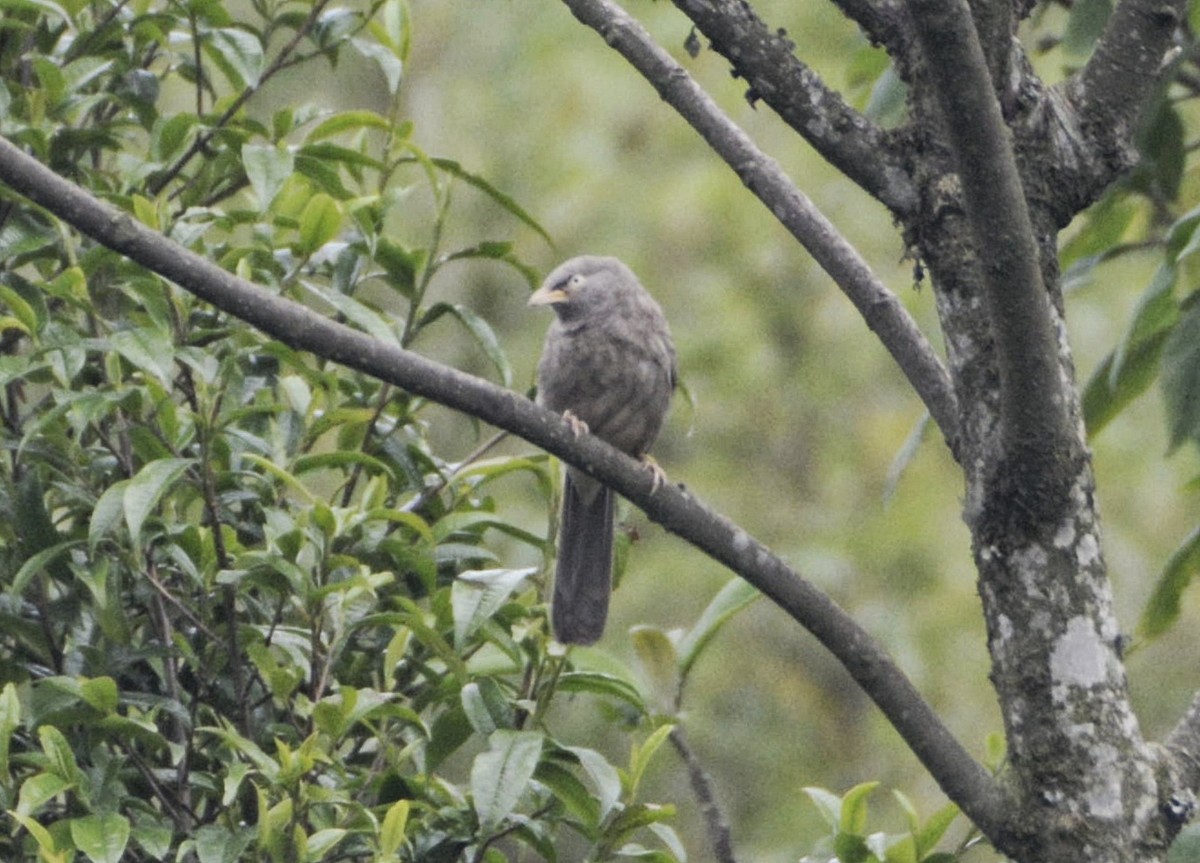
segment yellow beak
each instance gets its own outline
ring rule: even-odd
[[[542,287],[529,297],[528,306],[534,306],[551,305],[568,301],[568,294],[560,288],[547,286]]]

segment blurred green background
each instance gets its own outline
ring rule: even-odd
[[[923,417],[922,407],[876,340],[827,276],[641,78],[560,3],[525,0],[413,0],[413,49],[402,90],[417,144],[433,155],[451,157],[511,195],[551,232],[556,249],[465,184],[458,187],[444,248],[485,239],[512,240],[523,259],[543,272],[575,253],[615,254],[630,264],[663,305],[671,322],[691,403],[681,397],[654,454],[668,473],[778,551],[847,608],[887,647],[968,748],[982,758],[985,737],[1001,728],[992,692],[966,529],[960,520],[961,474],[933,431],[896,482],[888,477],[906,440]],[[945,800],[882,717],[812,639],[770,604],[762,601],[731,622],[697,668],[685,697],[686,730],[714,779],[742,860],[795,861],[824,830],[801,788],[814,784],[840,791],[871,778],[909,794],[926,815]],[[1161,565],[1196,523],[1195,453],[1185,449],[1167,458],[1162,408],[1152,392],[1093,441],[1105,545],[1121,621],[1131,631]],[[707,50],[692,60],[682,48],[691,25],[667,2],[634,1],[628,7],[851,239],[940,347],[930,289],[919,286],[889,214],[828,166],[761,104],[752,109],[722,58]],[[628,629],[639,624],[686,628],[728,577],[728,572],[633,512],[628,516],[638,535],[600,652],[633,662]],[[530,288],[516,271],[490,263],[445,270],[433,291],[471,304],[498,329],[522,387],[530,384],[548,317],[524,306]],[[1068,311],[1081,381],[1118,339],[1159,257],[1151,251],[1100,268],[1068,297]],[[860,107],[871,95],[854,71],[870,65],[865,39],[828,3],[756,3],[772,27],[785,27],[800,56]],[[1172,725],[1196,686],[1195,596],[1189,595],[1190,612],[1172,634],[1129,657],[1130,677],[1145,733],[1158,738]],[[323,98],[330,105],[387,110],[388,98],[376,67],[365,61],[341,66],[326,80],[285,76],[271,85],[261,106]],[[692,861],[712,859],[681,764],[661,757],[645,799],[676,801]],[[447,329],[447,339],[418,342],[416,349],[485,375],[488,362]],[[430,206],[417,189],[394,228],[400,236],[426,237]],[[596,745],[613,752],[591,700],[565,708],[560,721],[595,725]],[[475,426],[447,414],[438,433],[460,437],[463,454],[478,440]],[[1039,70],[1052,80],[1079,60],[1056,50],[1038,56]],[[898,828],[900,813],[879,793],[878,802]]]

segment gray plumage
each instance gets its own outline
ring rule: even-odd
[[[538,370],[538,401],[549,409],[569,415],[604,440],[634,457],[643,458],[664,422],[676,380],[676,358],[668,326],[661,309],[628,268],[614,257],[580,256],[567,261],[553,271],[529,301],[531,305],[550,305],[557,315],[549,328]],[[575,468],[568,468],[564,487],[551,617],[554,635],[562,643],[590,644],[603,633],[611,589],[614,499],[610,489]]]

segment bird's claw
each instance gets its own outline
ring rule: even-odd
[[[667,481],[667,477],[664,470],[653,458],[648,455],[643,455],[640,460],[642,464],[651,474],[652,487],[651,488],[651,495],[657,492]]]
[[[573,412],[567,410],[563,412],[563,418],[570,428],[575,438],[577,439],[589,433],[589,428],[586,422],[577,417]]]

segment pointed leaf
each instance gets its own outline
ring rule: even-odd
[[[436,303],[422,317],[417,328],[422,328],[448,313],[460,322],[496,368],[504,385],[511,386],[512,369],[496,335],[489,324],[472,310],[460,304],[444,303]]]
[[[467,171],[457,162],[443,158],[433,158],[433,163],[440,169],[470,184],[491,198],[537,233],[553,248],[554,244],[546,230],[509,196],[501,192],[485,180]]]
[[[681,675],[686,678],[696,660],[727,620],[762,596],[757,589],[741,578],[733,578],[725,584],[704,610],[700,617],[679,643],[678,650]]]
[[[841,822],[841,815],[842,803],[841,798],[826,789],[817,787],[806,787],[802,790],[807,794],[831,830],[836,832]]]
[[[460,574],[451,587],[451,604],[454,620],[454,636],[456,646],[462,647],[474,632],[495,614],[517,587],[536,572],[536,567],[514,570],[501,569],[466,571]]]
[[[1170,446],[1172,450],[1186,440],[1200,438],[1200,301],[1194,301],[1186,307],[1163,348],[1161,381],[1167,410]]]
[[[668,716],[675,712],[681,684],[679,659],[675,646],[667,634],[657,627],[636,626],[630,632],[637,661],[657,712]]]
[[[324,192],[319,192],[309,200],[300,216],[298,252],[303,255],[311,255],[339,234],[345,216],[338,202]]]
[[[132,537],[137,542],[146,519],[157,506],[162,497],[186,469],[194,463],[193,459],[166,458],[151,462],[140,470],[126,485],[122,497],[122,501],[126,523]]]
[[[390,806],[383,819],[379,835],[379,847],[380,857],[386,860],[395,856],[403,844],[405,837],[405,831],[411,803],[406,799],[401,799]]]
[[[541,753],[543,737],[537,732],[501,730],[494,733],[489,741],[490,749],[476,756],[470,773],[470,785],[474,805],[482,830],[492,831],[512,812],[535,772]]]
[[[265,211],[285,183],[291,176],[294,170],[294,155],[288,148],[264,144],[244,144],[240,155],[248,179],[259,203],[260,211]]]
[[[70,833],[76,847],[95,863],[120,863],[130,835],[130,823],[123,815],[113,812],[101,815],[93,815],[72,819],[70,823]]]
[[[40,773],[25,780],[21,786],[15,813],[21,815],[32,815],[48,801],[72,787],[72,782],[64,777],[55,773]]]
[[[949,803],[932,815],[915,835],[916,847],[916,852],[918,859],[924,859],[936,846],[953,822],[958,818],[960,811],[957,805],[953,803]]]
[[[577,757],[581,765],[595,786],[597,799],[600,805],[599,815],[602,820],[612,811],[620,798],[621,790],[621,783],[619,771],[602,755],[594,750],[581,747],[567,747],[567,750]]]
[[[1165,633],[1176,621],[1180,614],[1182,594],[1200,569],[1200,526],[1193,531],[1168,560],[1143,611],[1138,627],[1139,634],[1146,639],[1153,639]]]
[[[353,297],[334,290],[326,290],[305,281],[304,286],[313,294],[331,305],[348,320],[355,324],[374,339],[393,346],[399,346],[399,339],[394,329],[381,313],[365,305]]]

